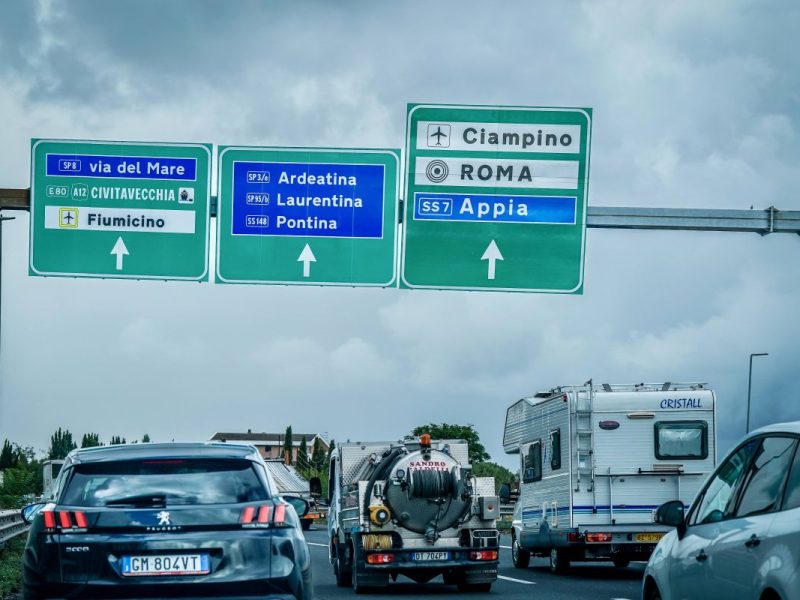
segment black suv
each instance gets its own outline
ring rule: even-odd
[[[310,555],[298,521],[309,508],[302,498],[278,497],[271,488],[262,459],[252,446],[210,443],[173,443],[100,447],[73,451],[67,458],[58,479],[53,501],[27,506],[22,515],[32,525],[24,554],[23,593],[25,599],[57,597],[144,598],[194,596],[311,599]]]

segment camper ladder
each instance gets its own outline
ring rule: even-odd
[[[587,491],[591,491],[595,496],[595,475],[593,451],[593,435],[592,422],[593,400],[593,390],[590,383],[588,390],[575,390],[575,406],[577,450],[576,492],[580,492],[582,479],[587,479]],[[596,511],[596,502],[593,503]]]

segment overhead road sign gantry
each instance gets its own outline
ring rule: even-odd
[[[219,149],[218,167],[217,246],[217,282],[388,287],[396,284],[398,210],[400,150],[364,149],[258,148],[224,146]]]
[[[408,106],[405,179],[406,183],[401,286],[414,288],[566,293],[582,293],[592,109],[572,108],[540,108],[413,104]]]
[[[152,143],[39,139],[32,141],[30,217],[30,246],[29,271],[31,275],[205,281],[208,276],[211,144]]]

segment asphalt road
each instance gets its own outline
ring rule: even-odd
[[[580,599],[603,600],[638,600],[641,595],[641,581],[644,563],[634,563],[626,569],[616,569],[609,563],[575,563],[567,576],[559,576],[549,573],[547,559],[532,559],[530,568],[523,570],[515,569],[511,563],[510,537],[502,536],[499,577],[489,594],[460,594],[454,586],[445,586],[440,577],[425,585],[420,585],[402,577],[383,592],[369,594],[369,599],[394,598],[415,598],[422,595],[441,596],[449,598],[468,598],[475,600],[481,597],[500,596],[509,600],[530,600],[533,596],[538,600],[569,600]],[[306,535],[312,559],[313,573],[316,596],[319,600],[329,600],[343,598],[356,599],[354,593],[349,589],[337,587],[327,556],[327,540],[325,528],[315,525]]]

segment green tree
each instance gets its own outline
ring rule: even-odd
[[[112,436],[110,443],[110,445],[118,445],[125,444],[127,443],[125,438],[124,437],[116,436]]]
[[[3,445],[2,451],[0,451],[0,470],[12,468],[15,466],[17,460],[17,456],[13,447],[10,441],[6,439]]]
[[[430,423],[430,424],[417,427],[412,431],[412,436],[419,436],[425,433],[430,434],[433,440],[454,439],[462,439],[468,442],[470,463],[474,465],[489,460],[490,456],[486,451],[480,440],[479,435],[472,424],[464,425],[446,424],[448,423],[436,424]]]
[[[71,451],[77,447],[73,440],[72,434],[67,430],[63,430],[59,427],[57,431],[51,436],[51,440],[50,447],[48,451],[47,458],[52,460],[57,459],[64,459],[67,455]]]
[[[293,440],[292,427],[290,424],[286,429],[285,433],[285,437],[283,449],[283,460],[289,464],[292,464],[292,458]]]
[[[499,495],[500,486],[505,483],[511,484],[516,478],[513,472],[499,464],[486,461],[488,462],[477,463],[473,465],[473,472],[476,477],[494,477],[495,481],[495,490]]]
[[[313,448],[311,461],[315,469],[319,471],[323,471],[325,467],[327,457],[322,445],[321,439],[319,437],[315,437]]]
[[[149,434],[145,433],[142,438],[142,443],[150,443],[151,441]]]
[[[83,435],[81,443],[81,448],[97,447],[102,445],[99,439],[99,434],[95,433],[87,433]]]
[[[336,447],[335,439],[331,439],[331,441],[329,447],[327,458],[327,462],[330,462],[330,457],[331,459],[332,454]]]
[[[9,509],[16,508],[20,508],[26,504],[30,499],[25,496],[36,495],[36,478],[33,472],[27,468],[11,468],[4,471],[4,476],[2,485],[0,485],[0,507]]]
[[[306,436],[303,436],[299,447],[297,459],[297,465],[304,468],[308,466],[309,462],[308,453],[308,449]]]

